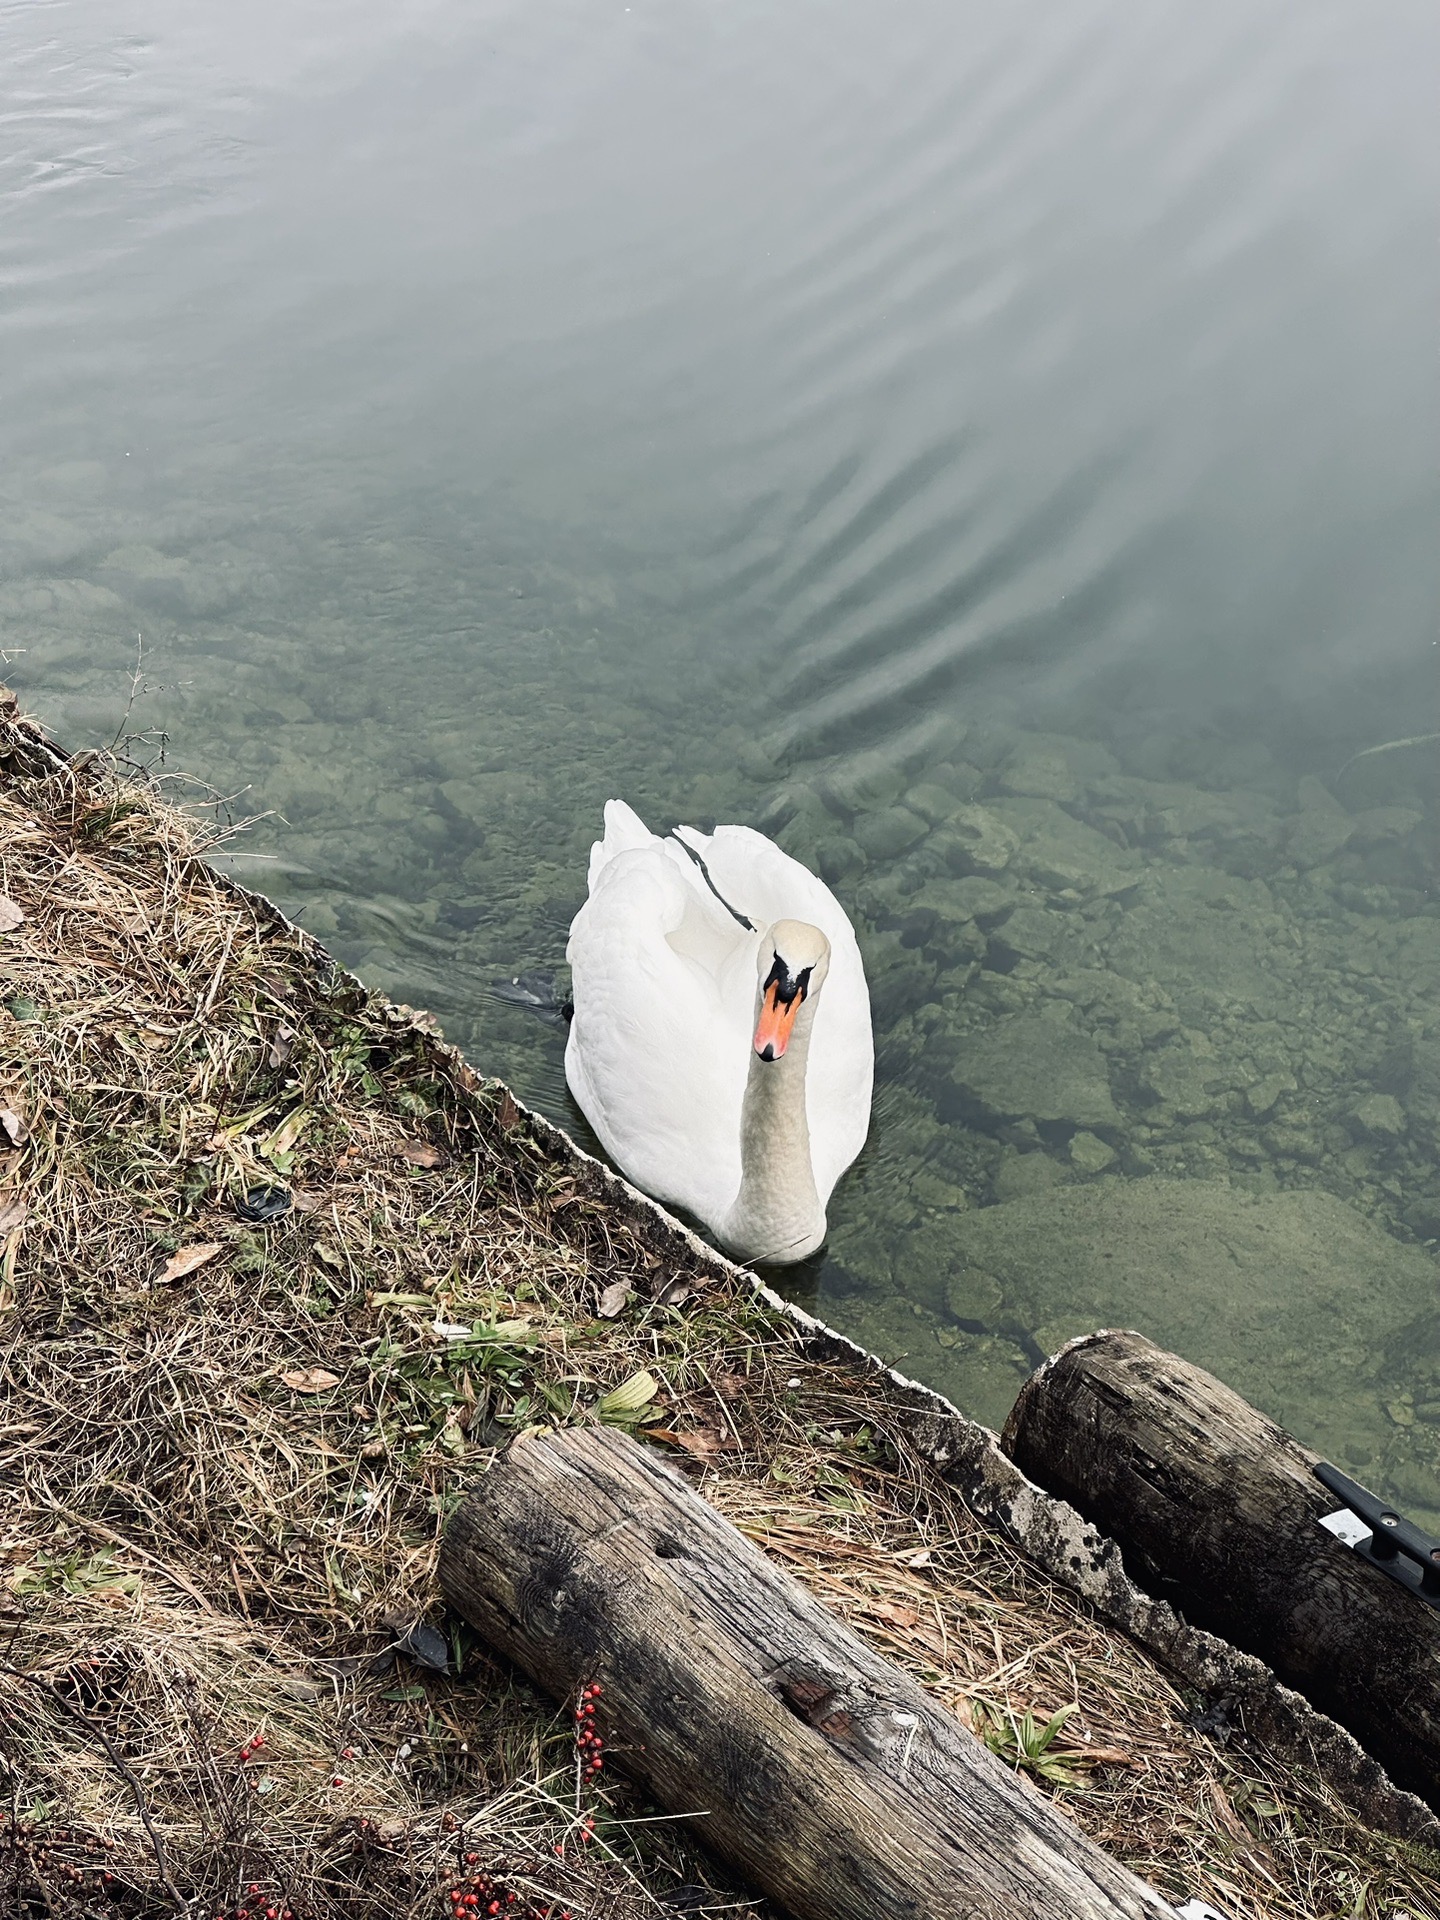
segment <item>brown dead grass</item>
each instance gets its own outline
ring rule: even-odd
[[[579,1792],[568,1720],[433,1609],[435,1551],[447,1512],[509,1434],[531,1423],[626,1417],[602,1396],[645,1370],[658,1390],[631,1418],[690,1472],[717,1507],[1064,1804],[1084,1829],[1169,1894],[1204,1897],[1237,1920],[1400,1914],[1440,1920],[1437,1861],[1363,1829],[1321,1787],[1258,1750],[983,1528],[910,1450],[876,1380],[803,1354],[793,1326],[748,1292],[676,1262],[529,1131],[503,1088],[474,1081],[416,1017],[364,992],[311,942],[206,867],[195,822],[97,767],[82,775],[0,780],[0,890],[26,917],[0,940],[0,1105],[20,1139],[0,1154],[0,1798],[0,1884],[23,1914],[138,1913],[191,1901],[197,1915],[440,1916],[456,1874],[493,1873],[515,1912],[608,1916],[721,1910],[738,1896],[619,1781]],[[236,1202],[260,1185],[285,1186],[297,1204],[272,1225],[241,1221]],[[416,1662],[405,1635],[428,1614],[448,1639],[447,1673]],[[1073,1706],[1040,1767],[1024,1767],[1025,1713],[1042,1722]],[[605,1289],[629,1288],[615,1318],[599,1315]],[[175,1253],[214,1246],[188,1273]]]

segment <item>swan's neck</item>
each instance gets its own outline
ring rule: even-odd
[[[823,1243],[827,1219],[815,1185],[806,1107],[806,1076],[814,1003],[802,1007],[786,1051],[778,1060],[765,1062],[752,1048],[741,1119],[741,1178],[738,1193],[723,1223],[721,1237],[735,1253],[746,1260],[786,1262],[803,1258]]]

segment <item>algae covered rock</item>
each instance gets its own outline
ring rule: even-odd
[[[1400,1243],[1335,1196],[1316,1188],[1254,1196],[1203,1180],[1107,1178],[1059,1188],[950,1218],[957,1287],[971,1268],[1002,1288],[1006,1307],[1048,1351],[1079,1333],[1105,1326],[1131,1326],[1217,1375],[1311,1443],[1345,1456],[1346,1447],[1372,1447],[1393,1428],[1379,1406],[1381,1390],[1393,1396],[1392,1350],[1418,1316],[1433,1315],[1440,1269],[1428,1254]]]
[[[1119,774],[1120,767],[1113,755],[1100,743],[1063,735],[1025,734],[1020,737],[1000,775],[1000,787],[1008,794],[1046,798],[1066,804],[1076,801],[1090,782]]]
[[[895,806],[862,815],[855,822],[854,839],[869,860],[880,862],[889,861],[924,839],[929,830],[927,823],[906,807]]]
[[[1097,1136],[1085,1130],[1080,1130],[1070,1139],[1068,1152],[1071,1163],[1082,1175],[1094,1175],[1105,1171],[1114,1165],[1116,1158],[1115,1150]]]
[[[1354,1128],[1362,1135],[1377,1140],[1390,1140],[1402,1138],[1407,1129],[1407,1117],[1401,1104],[1393,1095],[1386,1093],[1372,1093],[1357,1101],[1350,1112],[1349,1118]]]
[[[1116,1127],[1120,1119],[1111,1094],[1105,1059],[1095,1041],[1067,1016],[1039,1018],[1018,1013],[1001,1019],[983,1033],[962,1037],[950,1078],[958,1103],[989,1121],[1022,1118],[1088,1129]]]
[[[1121,847],[1103,832],[1071,817],[1061,806],[1042,799],[1017,797],[996,800],[993,810],[1021,842],[1010,865],[1046,890],[1090,897],[1123,894],[1138,884],[1144,871],[1136,853]]]
[[[1199,1031],[1186,1030],[1173,1040],[1146,1055],[1140,1071],[1140,1083],[1161,1103],[1182,1118],[1195,1119],[1215,1112],[1229,1078],[1209,1039]]]
[[[1333,858],[1348,842],[1354,832],[1355,821],[1318,779],[1308,776],[1298,782],[1301,811],[1287,828],[1286,846],[1291,859],[1302,869],[1319,865]]]

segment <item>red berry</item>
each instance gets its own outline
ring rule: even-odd
[[[475,1852],[467,1852],[465,1858],[467,1863],[476,1863],[479,1859],[479,1855]]]
[[[259,1883],[251,1883],[247,1889],[247,1893],[251,1895],[258,1894],[261,1890]]]
[[[346,1747],[342,1752],[341,1758],[349,1760],[354,1758],[354,1749],[350,1747]]]

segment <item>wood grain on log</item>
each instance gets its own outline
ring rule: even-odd
[[[1068,1501],[1120,1545],[1130,1572],[1193,1622],[1260,1656],[1286,1681],[1347,1727],[1396,1779],[1440,1810],[1440,1613],[1363,1561],[1316,1522],[1339,1503],[1312,1476],[1316,1455],[1214,1377],[1131,1332],[1107,1331],[1073,1344],[1043,1366],[1023,1388],[1005,1429],[1002,1444],[1029,1478]]]
[[[1172,1916],[1173,1908],[1089,1841],[910,1679],[874,1652],[705,1503],[653,1450],[608,1429],[522,1435],[451,1519],[441,1557],[440,1579],[447,1601],[554,1696],[573,1699],[582,1683],[601,1680],[606,1751],[665,1809],[688,1817],[692,1834],[800,1920],[1119,1920]]]

